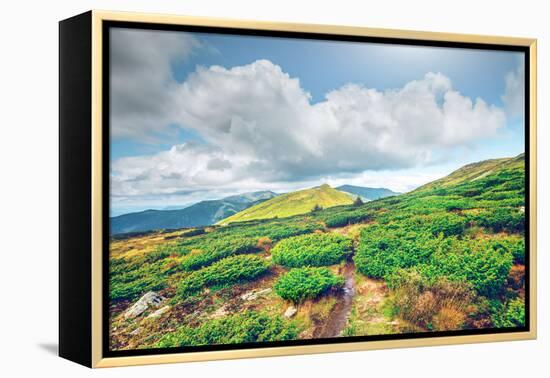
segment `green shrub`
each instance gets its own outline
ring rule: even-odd
[[[509,236],[511,237],[499,238],[493,240],[493,248],[500,248],[511,253],[513,257],[514,263],[519,264],[525,264],[525,252],[526,254],[525,245],[525,240],[523,237],[519,237]]]
[[[525,326],[525,303],[523,299],[518,297],[508,303],[505,307],[503,306],[501,307],[502,311],[493,314],[492,319],[494,326],[498,328],[519,327]]]
[[[155,291],[163,289],[167,286],[165,282],[154,277],[144,277],[142,278],[136,279],[129,282],[111,281],[109,289],[110,293],[110,299],[113,300],[123,300],[121,299],[133,300],[138,298],[145,293],[149,291]]]
[[[139,297],[146,292],[152,290],[160,290],[167,287],[165,276],[163,272],[165,252],[159,252],[153,251],[148,254],[130,259],[123,258],[119,259],[111,259],[109,267],[109,295],[111,300],[133,300]]]
[[[352,240],[342,235],[334,234],[310,234],[308,235],[298,236],[285,239],[276,244],[272,251],[273,261],[277,264],[289,267],[316,266],[324,266],[336,264],[344,259],[351,252]]]
[[[318,268],[306,267],[304,268],[294,268],[279,278],[274,287],[275,292],[282,298],[291,301],[295,303],[299,303],[307,299],[312,299],[317,297],[324,293],[329,289],[333,287],[341,287],[344,283],[344,279],[332,273],[326,268]]]
[[[495,232],[500,232],[504,231],[513,232],[523,232],[525,225],[525,214],[517,209],[508,207],[499,207],[491,210],[483,211],[473,218],[479,226],[490,228]]]
[[[244,311],[246,312],[236,314],[219,319],[209,320],[195,328],[187,326],[183,326],[174,332],[164,335],[155,346],[159,348],[165,348],[206,345],[247,343],[273,341],[292,340],[296,338],[299,330],[295,322],[288,321],[279,316],[253,311]]]
[[[213,287],[231,285],[252,280],[262,275],[268,271],[269,263],[264,259],[258,256],[252,255],[238,255],[223,259],[209,266],[191,273],[182,280],[178,288],[178,295],[182,297],[197,294],[207,287]]]
[[[440,245],[442,241],[441,237],[435,238],[431,233],[410,231],[389,225],[390,226],[378,226],[368,227],[362,230],[360,235],[358,248],[354,257],[354,261],[358,271],[367,276],[375,278],[386,278],[398,269],[412,267],[418,264],[429,261],[432,254]]]
[[[228,237],[217,240],[211,240],[204,250],[195,250],[188,254],[182,261],[182,266],[185,271],[189,271],[196,270],[209,265],[224,258],[235,255],[256,252],[260,250],[257,246],[257,239],[251,238],[242,238],[238,237],[226,238]]]
[[[319,204],[315,204],[313,208],[311,210],[312,213],[321,212],[319,211],[323,210],[323,206],[322,208]]]
[[[328,227],[341,227],[352,224],[360,223],[370,219],[370,214],[360,210],[356,210],[358,211],[348,212],[337,214],[327,217],[325,222]]]
[[[459,240],[455,238],[449,238],[445,247],[438,250],[427,264],[418,265],[418,268],[422,275],[431,280],[444,276],[454,281],[462,281],[470,283],[481,296],[495,297],[503,287],[512,265],[513,258],[511,252],[504,248],[498,241],[490,240]]]
[[[514,262],[518,264],[525,264],[526,249],[525,248],[525,241],[522,237],[520,240],[514,243],[510,243],[509,249],[512,254],[514,258]]]
[[[463,235],[466,225],[466,218],[452,213],[448,213],[446,214],[442,214],[437,216],[429,217],[430,231],[436,236],[441,233],[446,237],[456,235]]]
[[[354,261],[359,272],[371,277],[387,279],[390,288],[399,277],[395,277],[399,269],[411,268],[415,267],[420,274],[432,283],[443,277],[453,281],[461,281],[471,284],[479,294],[486,296],[495,296],[502,288],[512,265],[512,251],[518,252],[521,248],[519,238],[484,240],[460,239],[455,236],[445,237],[440,232],[438,237],[434,237],[432,232],[421,232],[422,226],[416,231],[404,229],[402,222],[399,226],[391,223],[387,225],[368,227],[362,230],[359,241],[359,246],[354,257]]]

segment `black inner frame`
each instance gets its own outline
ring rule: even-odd
[[[529,47],[474,43],[433,41],[429,40],[415,40],[395,38],[296,32],[257,30],[217,27],[182,25],[173,25],[139,22],[111,21],[102,21],[103,44],[102,57],[103,75],[102,79],[103,97],[102,101],[103,115],[102,144],[103,148],[102,165],[103,186],[102,191],[103,226],[102,257],[102,299],[103,303],[102,310],[103,325],[102,334],[102,343],[103,357],[115,357],[212,351],[244,349],[259,349],[273,347],[313,345],[389,340],[417,339],[449,336],[476,335],[528,332],[530,328],[530,217],[531,210],[530,189],[530,61]],[[339,41],[434,47],[472,49],[480,50],[522,52],[524,56],[525,72],[525,106],[524,110],[525,160],[525,285],[526,294],[525,301],[525,327],[519,327],[408,333],[400,334],[345,337],[249,343],[211,345],[169,348],[159,348],[124,350],[111,350],[109,344],[110,336],[109,291],[110,219],[110,68],[110,28],[126,28],[165,31],[174,31],[269,37]]]

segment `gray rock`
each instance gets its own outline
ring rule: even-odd
[[[150,318],[157,318],[161,316],[165,313],[169,311],[171,307],[167,305],[159,309],[147,316],[148,320]]]
[[[286,310],[284,314],[284,317],[289,318],[295,316],[298,310],[293,306],[289,306]]]
[[[145,294],[133,305],[125,312],[124,316],[127,320],[139,316],[149,308],[157,308],[165,298],[156,293],[151,291]]]
[[[266,289],[255,291],[248,292],[242,295],[241,294],[241,299],[246,301],[250,301],[258,299],[258,298],[267,294],[271,292],[273,290],[270,288],[266,288]]]

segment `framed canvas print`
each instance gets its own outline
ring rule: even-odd
[[[91,367],[101,367],[263,356],[528,339],[536,338],[536,133],[536,41],[532,39],[449,34],[334,26],[292,24],[93,11],[60,22],[60,356]]]

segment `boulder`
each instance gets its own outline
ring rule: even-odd
[[[128,319],[134,318],[144,313],[147,309],[152,308],[157,308],[165,298],[155,292],[151,291],[145,294],[134,304],[125,312],[124,317]]]
[[[171,307],[167,305],[159,309],[147,316],[147,318],[157,318],[161,316],[165,313],[170,310]]]
[[[271,288],[267,288],[262,290],[257,291],[253,291],[245,293],[246,294],[241,295],[241,299],[246,301],[250,301],[255,300],[259,297],[263,296],[271,292],[272,290]]]
[[[297,312],[298,311],[296,307],[292,306],[289,306],[286,310],[284,314],[284,317],[289,318],[293,317]]]

